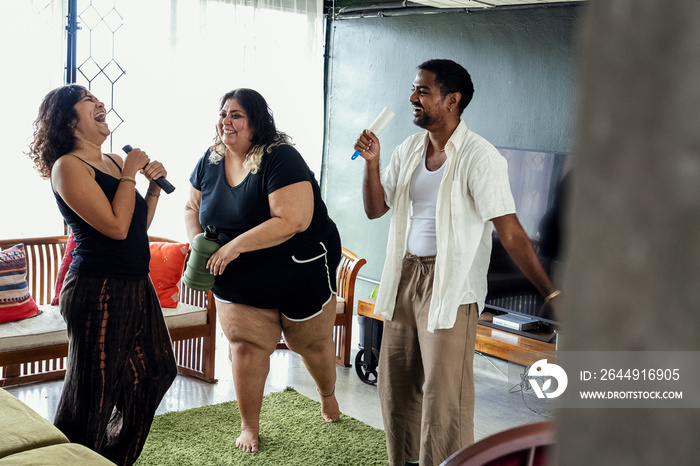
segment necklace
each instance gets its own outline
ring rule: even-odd
[[[90,166],[92,166],[95,168],[99,168],[102,172],[110,175],[115,176],[111,171],[109,166],[105,163],[102,157],[100,158],[99,162],[95,161],[89,162],[85,159],[73,153],[69,154],[72,155],[85,163]]]
[[[447,145],[443,146],[443,149],[437,149],[437,148],[434,143],[433,144],[431,140],[431,145],[434,149],[436,152],[440,152],[441,153],[445,152],[446,146]]]

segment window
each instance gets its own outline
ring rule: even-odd
[[[91,83],[91,92],[108,105],[113,102],[114,113],[107,117],[114,135],[104,143],[103,151],[120,153],[125,143],[145,150],[152,159],[161,160],[168,170],[168,178],[177,188],[172,195],[162,195],[150,234],[184,240],[183,207],[190,187],[188,178],[196,162],[213,140],[220,96],[237,86],[258,89],[273,110],[278,127],[292,136],[298,149],[318,176],[321,164],[323,129],[323,21],[321,0],[309,2],[282,0],[269,1],[159,0],[78,0],[82,28],[78,35],[78,65],[85,63],[85,73],[78,73],[78,84],[84,84],[103,67],[111,79],[100,76]],[[64,22],[67,9],[60,0],[3,0],[0,11],[10,27],[0,32],[3,44],[16,44],[11,51],[3,45],[0,60],[12,64],[3,75],[5,105],[0,120],[3,141],[12,141],[0,164],[4,179],[0,186],[5,221],[0,224],[0,238],[61,234],[61,220],[48,182],[41,180],[24,155],[41,98],[50,90],[63,84],[65,53]],[[103,15],[115,7],[124,24],[117,28],[119,17],[113,14],[103,21],[92,14],[91,7]],[[137,188],[144,195],[147,185],[142,177]],[[118,69],[110,61],[113,53]],[[116,79],[122,68],[126,73]]]

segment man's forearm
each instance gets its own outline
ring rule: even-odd
[[[506,251],[523,273],[528,280],[534,285],[543,296],[547,296],[554,291],[554,287],[541,264],[533,248],[529,238],[514,214],[492,219],[497,231],[502,244]]]
[[[365,211],[368,218],[373,219],[383,216],[389,209],[384,200],[384,191],[382,187],[378,160],[366,161],[363,183],[363,198]]]

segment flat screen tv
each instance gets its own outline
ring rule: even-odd
[[[557,261],[561,243],[559,234],[564,185],[565,174],[566,154],[560,153],[498,147],[499,151],[508,162],[509,178],[518,218],[531,240],[545,269],[551,276],[552,266]],[[547,318],[551,318],[543,308],[544,300],[506,253],[494,229],[491,261],[488,273],[488,287],[487,304],[505,310]]]

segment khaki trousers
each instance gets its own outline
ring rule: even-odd
[[[391,321],[385,321],[378,370],[378,387],[390,465],[401,466],[406,462],[419,461],[421,466],[438,465],[450,455],[465,446],[473,443],[474,391],[473,362],[478,316],[477,304],[460,305],[454,328],[436,330],[433,334],[427,331],[428,312],[431,298],[435,263],[435,257],[422,257],[406,254],[403,260],[401,276],[394,315]]]

